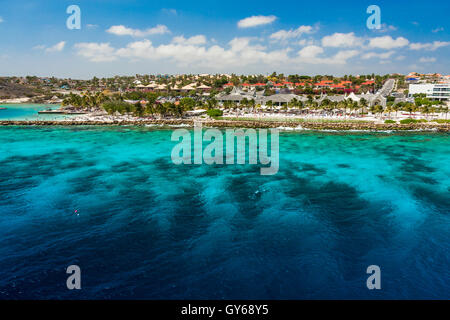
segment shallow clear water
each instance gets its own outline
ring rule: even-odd
[[[46,114],[38,114],[39,111],[50,109],[60,109],[60,105],[33,104],[0,104],[0,108],[6,108],[6,110],[0,110],[0,120],[54,120],[69,119],[70,115]]]
[[[280,170],[276,176],[260,176],[258,165],[173,165],[169,156],[175,143],[170,141],[171,131],[147,128],[43,127],[0,127],[0,298],[52,298],[251,299],[442,298],[449,299],[450,196],[449,134],[393,133],[344,133],[292,132],[280,134]],[[66,290],[66,267],[72,264],[80,265],[82,272],[82,291]],[[366,286],[368,265],[380,265],[382,289],[369,291]]]

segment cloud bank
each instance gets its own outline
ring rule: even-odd
[[[270,24],[274,22],[277,18],[277,17],[272,15],[268,16],[264,16],[260,15],[258,16],[254,16],[250,17],[240,20],[237,24],[239,28],[247,28]]]

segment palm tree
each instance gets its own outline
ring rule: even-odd
[[[81,96],[71,93],[70,93],[68,97],[63,100],[62,105],[63,106],[72,106],[76,108],[81,108],[83,105],[83,101]]]
[[[271,111],[272,110],[273,102],[272,100],[268,100],[266,103],[266,105],[269,109]]]
[[[210,98],[212,99],[208,99],[207,102],[207,106],[208,110],[213,109],[217,106],[217,100],[214,98]]]
[[[255,110],[259,115],[259,112],[261,108],[261,104],[256,104],[255,109]]]
[[[398,111],[400,110],[401,106],[401,104],[399,103],[395,104],[391,107],[395,112],[396,114],[396,119],[398,116]]]
[[[299,107],[298,106],[298,100],[295,98],[294,98],[287,104],[290,106],[293,108]]]
[[[337,108],[341,110],[343,110],[344,117],[346,117],[347,112],[347,108],[348,106],[346,101],[342,101],[337,103]],[[350,106],[351,108],[351,105]]]
[[[365,107],[366,109],[367,107],[367,100],[365,98],[361,98],[359,102],[359,106],[360,105],[362,110],[362,114],[364,114]]]
[[[232,107],[232,102],[228,100],[226,101],[224,101],[223,105],[224,109],[228,110],[229,109]]]
[[[382,115],[382,114],[384,110],[383,106],[379,105],[377,105],[376,104],[375,109],[376,114],[379,114],[381,119]]]
[[[449,108],[447,106],[442,108],[445,113],[445,118],[447,121],[447,117]]]
[[[249,107],[252,109],[254,109],[255,105],[255,100],[254,99],[250,99],[248,102]]]
[[[425,118],[428,118],[428,114],[430,113],[430,109],[428,105],[423,105],[423,106],[419,108],[420,112],[425,115]]]
[[[167,113],[166,105],[164,104],[158,103],[157,105],[156,103],[156,108],[155,108],[156,113],[158,113],[163,119]]]
[[[393,110],[393,106],[387,106],[386,111],[388,114],[389,119],[391,117],[391,113]]]
[[[142,117],[144,113],[144,108],[140,102],[138,102],[134,105],[135,109],[134,112],[138,117]]]
[[[312,101],[310,105],[310,108],[313,110],[317,110],[319,109],[319,105],[317,101]]]
[[[187,98],[182,98],[180,101],[180,105],[183,110],[186,111],[193,110],[195,106],[195,100],[191,98],[185,97]]]
[[[240,105],[244,107],[244,108],[247,107],[247,106],[249,102],[247,98],[243,98],[240,102]]]
[[[409,112],[410,116],[412,116],[412,112],[416,109],[415,105],[410,103],[407,103],[403,108],[404,111]]]
[[[370,105],[369,111],[373,114],[375,114],[377,105],[372,105],[371,107]]]

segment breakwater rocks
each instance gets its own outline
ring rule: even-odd
[[[335,130],[358,131],[410,131],[415,130],[445,132],[450,132],[450,124],[426,123],[396,124],[385,124],[366,122],[329,122],[307,121],[303,122],[285,121],[240,121],[218,120],[202,120],[195,123],[200,123],[205,127],[230,128],[275,128],[317,130]],[[97,121],[95,120],[85,121],[14,121],[6,120],[0,121],[0,126],[96,126],[142,126],[149,125],[170,126],[174,127],[179,126],[194,126],[194,119],[176,119],[150,120],[128,121]]]

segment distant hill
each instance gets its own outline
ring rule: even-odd
[[[10,83],[10,82],[4,79],[0,79],[0,99],[11,99],[23,97],[33,97],[37,95],[37,94],[34,88],[21,84],[14,83]]]

